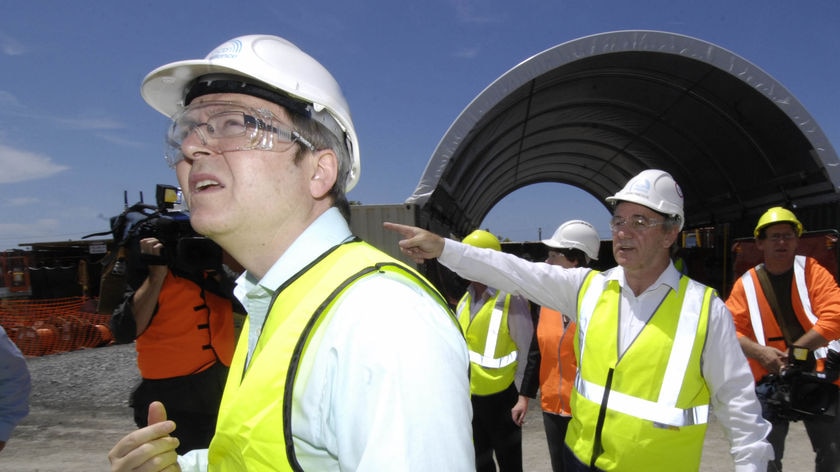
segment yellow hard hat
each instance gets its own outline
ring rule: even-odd
[[[482,230],[475,230],[464,238],[461,242],[475,247],[493,249],[497,251],[501,251],[501,246],[499,240],[490,232]]]
[[[767,210],[759,219],[754,231],[754,237],[758,238],[760,231],[767,226],[778,223],[789,223],[794,226],[797,236],[801,236],[803,229],[803,225],[790,210],[780,207],[774,207]]]

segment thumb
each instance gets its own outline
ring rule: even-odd
[[[167,419],[166,411],[164,405],[158,401],[153,401],[149,406],[148,412],[148,416],[147,420],[149,425],[155,424],[161,422],[166,421]]]

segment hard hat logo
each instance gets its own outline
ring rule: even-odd
[[[211,61],[221,59],[235,59],[242,50],[242,42],[238,39],[233,39],[216,48],[207,56],[207,60]]]
[[[631,188],[627,190],[628,193],[632,193],[640,196],[645,198],[649,198],[650,193],[652,186],[651,182],[646,179],[640,179],[633,183]]]

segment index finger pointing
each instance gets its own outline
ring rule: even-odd
[[[415,235],[414,227],[390,222],[385,221],[387,222],[383,222],[383,227],[388,230],[396,232],[400,234],[404,237],[409,238]]]

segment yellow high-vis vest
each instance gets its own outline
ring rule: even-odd
[[[418,273],[365,243],[356,241],[340,245],[324,255],[306,270],[287,282],[275,295],[246,372],[245,365],[248,349],[248,335],[241,336],[233,359],[220,408],[216,432],[209,448],[209,471],[302,471],[296,457],[291,423],[294,385],[298,382],[305,382],[309,374],[306,360],[307,352],[318,350],[311,342],[320,328],[329,324],[335,302],[347,288],[357,281],[372,274],[386,272],[398,274],[421,286],[449,311],[443,297]],[[248,333],[247,320],[243,332]]]
[[[573,415],[565,442],[580,461],[604,471],[648,471],[699,470],[711,395],[701,372],[701,358],[707,332],[711,302],[714,290],[682,276],[678,291],[671,290],[635,340],[619,358],[618,327],[621,288],[617,280],[610,280],[593,270],[587,277],[578,295],[578,336],[575,347],[578,360],[578,375],[572,397]]]
[[[517,367],[517,347],[510,334],[508,320],[511,295],[500,296],[498,290],[479,310],[471,321],[470,317],[472,300],[469,291],[464,295],[457,306],[456,315],[466,339],[470,358],[470,384],[471,394],[483,396],[498,393],[509,387],[514,380]]]

